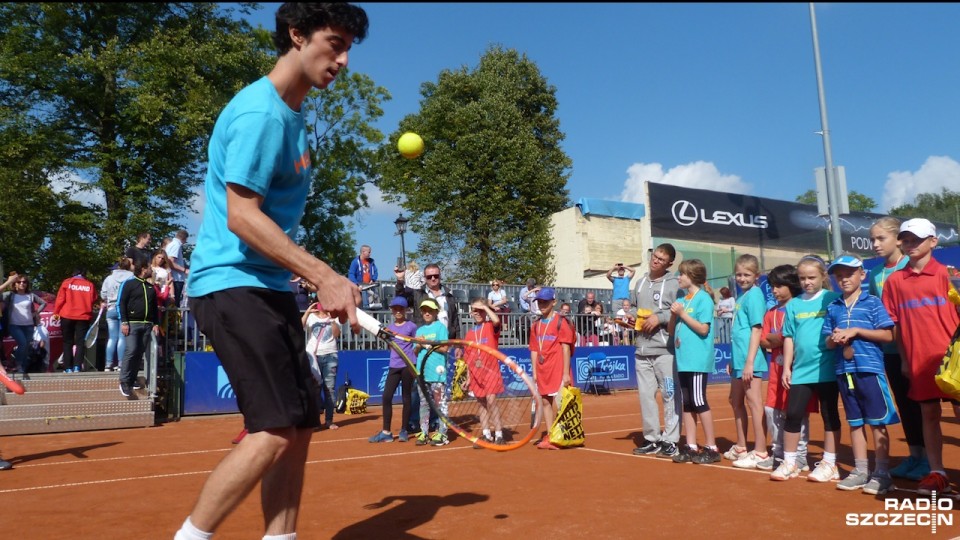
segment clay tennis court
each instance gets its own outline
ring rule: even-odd
[[[340,430],[315,432],[310,448],[299,525],[299,538],[386,539],[413,538],[597,538],[951,538],[960,535],[960,520],[954,510],[954,527],[940,527],[934,536],[929,526],[855,527],[845,525],[845,514],[883,512],[884,499],[798,479],[783,483],[769,481],[767,472],[736,470],[726,460],[716,465],[675,464],[663,458],[633,456],[631,452],[642,432],[636,391],[624,390],[612,395],[584,397],[585,448],[557,451],[538,450],[531,446],[505,453],[475,450],[463,439],[444,447],[415,447],[413,442],[369,444],[366,439],[381,426],[378,405],[368,415],[336,417]],[[190,418],[152,428],[0,437],[1,454],[16,467],[0,473],[0,505],[4,510],[5,538],[170,539],[188,514],[208,473],[232,446],[230,442],[242,426],[239,415]],[[217,538],[259,539],[263,533],[257,489],[219,529]],[[735,427],[726,397],[728,385],[711,385],[708,395],[714,412],[721,451],[730,446]],[[950,406],[944,406],[944,455],[954,485],[960,480],[960,426]],[[820,457],[823,426],[816,415],[811,418],[811,457]],[[853,464],[846,427],[839,455],[843,477]],[[894,457],[907,454],[900,426],[890,427]],[[915,483],[898,479],[899,490],[887,497],[915,499]]]

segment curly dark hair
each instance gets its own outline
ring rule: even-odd
[[[334,27],[342,28],[354,36],[354,42],[359,43],[366,37],[368,28],[368,17],[362,8],[346,3],[312,3],[286,2],[278,10],[276,14],[276,31],[271,35],[279,56],[283,55],[290,50],[293,44],[289,34],[289,28],[294,28],[298,30],[305,36],[309,36],[319,29]]]

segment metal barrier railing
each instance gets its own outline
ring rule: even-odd
[[[184,355],[189,352],[212,350],[209,342],[199,329],[189,309],[168,309],[161,324],[162,332],[158,339],[158,353],[146,362],[146,377],[150,392],[156,401],[158,418],[179,418],[182,405],[182,393]],[[618,327],[604,315],[599,326],[597,316],[588,314],[573,314],[568,316],[573,323],[578,335],[578,346],[605,345],[633,345],[635,334],[634,330]],[[507,313],[500,315],[502,322],[499,343],[501,347],[528,347],[531,324],[537,319],[526,313]],[[339,350],[376,350],[385,348],[375,337],[365,332],[354,333],[348,324],[342,324],[338,346]],[[731,320],[717,318],[715,322],[715,343],[729,343]],[[460,327],[460,336],[464,336],[474,323],[464,304],[458,323]],[[392,322],[392,313],[384,310],[367,311],[385,325]]]

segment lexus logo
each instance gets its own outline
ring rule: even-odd
[[[677,200],[672,207],[672,214],[675,221],[682,226],[690,226],[696,223],[698,218],[698,210],[691,202],[684,200]]]

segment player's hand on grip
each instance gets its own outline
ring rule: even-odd
[[[317,286],[317,301],[335,318],[341,323],[348,322],[355,333],[360,333],[360,328],[356,313],[357,306],[362,302],[360,292],[356,285],[343,276],[339,275],[326,264],[322,264],[319,274],[319,278],[310,281]]]

